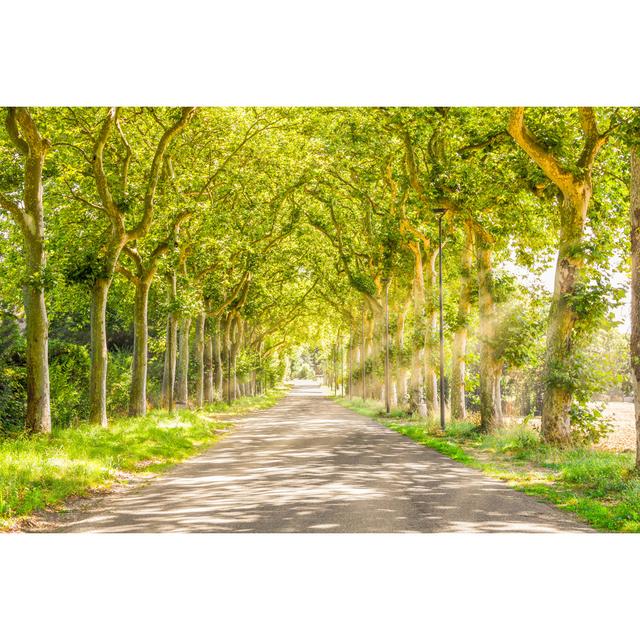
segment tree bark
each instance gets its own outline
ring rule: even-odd
[[[205,338],[204,359],[204,367],[205,371],[204,378],[204,400],[206,404],[210,404],[214,402],[214,373],[213,350],[213,339],[211,333],[207,330],[207,325],[205,325]]]
[[[172,412],[175,407],[175,388],[176,372],[177,350],[177,333],[178,325],[174,314],[170,312],[167,318],[167,328],[165,354],[162,388],[162,399],[163,407]]]
[[[126,217],[111,192],[104,164],[104,151],[112,131],[118,120],[119,109],[111,107],[94,142],[92,161],[93,176],[102,207],[111,227],[108,239],[101,249],[104,253],[103,264],[103,275],[95,281],[93,288],[91,322],[91,345],[90,418],[90,422],[107,425],[106,408],[106,378],[108,362],[105,315],[108,292],[122,250],[128,242],[145,237],[153,221],[155,196],[165,153],[171,142],[187,125],[195,112],[195,108],[183,108],[179,119],[165,130],[156,148],[148,176],[142,209],[142,216],[131,230],[126,230]]]
[[[435,265],[437,257],[437,250],[428,254],[427,271],[425,282],[425,322],[423,367],[424,375],[425,399],[428,417],[435,417],[438,411],[438,383],[436,371],[437,345],[437,319],[436,296],[436,272]]]
[[[205,368],[204,358],[205,342],[205,327],[206,315],[201,312],[196,319],[195,352],[197,367],[196,394],[196,407],[201,408],[204,402]]]
[[[147,359],[148,351],[148,297],[151,281],[143,279],[138,279],[135,286],[134,319],[134,337],[132,371],[132,379],[128,412],[130,416],[146,416]]]
[[[546,442],[563,446],[571,443],[570,410],[573,399],[572,389],[565,384],[563,374],[571,366],[572,338],[577,317],[571,308],[570,301],[584,265],[582,246],[588,209],[592,193],[592,170],[597,154],[604,145],[614,127],[600,135],[598,129],[595,111],[592,107],[578,107],[578,113],[583,135],[582,149],[576,164],[576,169],[568,169],[540,143],[527,127],[524,120],[525,107],[513,107],[507,130],[518,144],[561,191],[563,198],[560,209],[560,226],[559,253],[556,268],[554,291],[549,314],[545,363],[545,390],[543,404],[541,432]]]
[[[230,374],[231,396],[231,400],[234,401],[239,397],[238,389],[237,374],[237,355],[238,345],[236,341],[232,341],[230,349]]]
[[[396,334],[397,363],[396,368],[396,401],[398,406],[402,405],[405,401],[408,392],[407,381],[407,376],[408,372],[404,362],[405,334],[405,323],[408,310],[408,306],[405,306],[398,314]]]
[[[173,413],[175,406],[175,386],[176,372],[177,350],[177,319],[174,311],[170,310],[167,317],[167,328],[165,354],[162,387],[162,399],[163,407]],[[175,271],[170,271],[167,276],[169,287],[169,305],[171,310],[176,300],[177,294],[177,279]]]
[[[499,428],[502,424],[502,416],[500,386],[502,367],[502,362],[497,360],[495,354],[495,336],[496,326],[493,277],[492,268],[492,249],[486,241],[478,241],[478,273],[479,295],[479,326],[481,343],[479,372],[480,376],[480,404],[481,420],[480,429],[486,432]]]
[[[465,394],[466,356],[467,335],[471,305],[471,273],[473,266],[473,230],[468,222],[465,226],[465,243],[462,251],[461,262],[461,285],[458,305],[457,326],[453,341],[451,391],[451,417],[455,420],[463,420],[466,416]]]
[[[191,317],[184,317],[180,320],[179,333],[179,349],[177,369],[177,402],[181,408],[186,408],[188,404],[188,381],[189,359],[189,336],[191,324]]]
[[[43,284],[38,284],[37,278],[43,271],[46,260],[42,242],[31,240],[25,248],[27,259],[27,283],[23,288],[26,322],[27,403],[25,425],[27,431],[33,433],[47,433],[51,431],[49,374],[48,369],[48,322]]]
[[[570,304],[584,261],[579,252],[586,222],[587,200],[579,207],[565,198],[562,203],[560,215],[561,223],[559,251],[556,267],[554,290],[548,320],[545,366],[545,391],[543,404],[541,432],[545,441],[565,447],[571,443],[570,409],[573,399],[572,390],[562,383],[563,376],[559,376],[558,372],[563,371],[568,366],[572,353],[572,335],[577,317]]]
[[[22,206],[0,191],[0,207],[8,211],[20,228],[22,235],[26,265],[23,288],[23,299],[26,319],[27,403],[24,428],[31,433],[49,433],[51,429],[49,372],[48,363],[48,321],[45,301],[44,284],[46,261],[42,175],[46,156],[51,146],[50,142],[41,136],[27,108],[12,108],[7,111],[6,126],[7,132],[17,151],[24,159]]]
[[[90,328],[91,338],[91,365],[89,395],[89,422],[103,426],[107,426],[106,401],[106,385],[108,360],[106,322],[106,310],[109,287],[112,279],[97,278],[92,287]]]
[[[223,392],[224,370],[222,358],[221,341],[221,324],[218,317],[215,324],[215,332],[213,338],[213,358],[215,370],[214,373],[214,390],[216,399],[223,400]]]
[[[631,152],[630,183],[630,214],[631,248],[631,324],[630,351],[632,378],[634,389],[634,398],[636,433],[636,468],[640,470],[640,147],[632,145]]]
[[[424,347],[424,337],[426,329],[425,316],[425,296],[424,273],[421,248],[419,242],[412,242],[408,245],[414,256],[413,298],[414,306],[414,327],[412,345],[412,352],[410,382],[410,406],[414,407],[420,416],[426,417],[427,411],[423,394],[423,379],[424,369],[421,363]]]

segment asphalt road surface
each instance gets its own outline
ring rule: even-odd
[[[505,484],[451,460],[329,400],[315,383],[298,383],[290,394],[275,407],[234,419],[235,429],[217,445],[142,486],[94,501],[87,510],[69,514],[71,522],[57,527],[56,531],[87,532],[531,532],[590,531],[588,527],[551,506],[513,490]]]

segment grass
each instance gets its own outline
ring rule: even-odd
[[[91,490],[107,488],[114,483],[124,479],[160,471],[191,456],[216,442],[222,436],[220,429],[229,425],[215,420],[217,416],[239,414],[272,406],[284,395],[284,389],[276,389],[262,396],[241,398],[231,405],[216,403],[200,411],[183,410],[173,415],[163,411],[153,411],[143,418],[125,418],[113,420],[107,428],[84,424],[67,428],[54,428],[51,435],[8,437],[0,440],[0,528],[10,528],[37,510],[61,504],[67,497],[87,495]]]
[[[542,443],[537,432],[521,424],[489,434],[479,433],[476,425],[471,422],[453,422],[447,424],[446,432],[442,435],[436,423],[410,419],[406,414],[386,416],[380,402],[336,398],[340,404],[361,414],[373,418],[392,429],[457,461],[480,470],[488,475],[504,480],[515,489],[552,503],[564,510],[570,511],[600,531],[640,532],[640,476],[634,470],[634,457],[631,453],[604,451],[584,447],[568,449],[558,449]]]

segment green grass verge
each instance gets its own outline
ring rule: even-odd
[[[219,430],[230,425],[214,419],[219,416],[236,415],[273,406],[287,391],[281,387],[262,396],[241,398],[230,405],[217,403],[199,411],[181,411],[172,415],[163,411],[153,411],[143,418],[124,418],[112,420],[107,428],[84,424],[67,428],[54,428],[51,435],[8,437],[0,439],[0,528],[10,528],[36,510],[60,504],[68,497],[86,495],[90,490],[109,487],[113,483],[131,476],[143,476],[152,472],[158,472],[193,455],[216,442],[224,434]]]
[[[585,448],[559,449],[543,444],[536,432],[521,425],[503,429],[491,434],[481,434],[471,422],[455,422],[447,424],[446,434],[440,434],[438,424],[414,420],[405,415],[385,416],[381,404],[373,401],[351,400],[335,398],[339,404],[374,419],[392,429],[453,459],[507,482],[513,488],[552,503],[564,510],[570,511],[598,530],[612,532],[640,532],[640,477],[634,470],[634,456],[627,452],[614,452]]]

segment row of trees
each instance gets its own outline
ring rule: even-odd
[[[593,335],[613,327],[612,314],[624,294],[615,273],[627,278],[630,255],[640,251],[636,238],[638,197],[637,115],[633,109],[585,108],[200,109],[188,108],[35,109],[9,108],[0,140],[1,299],[4,314],[26,323],[26,428],[33,432],[50,430],[47,327],[69,343],[89,345],[91,359],[87,418],[106,425],[108,362],[119,340],[132,356],[128,414],[143,415],[150,398],[147,369],[161,360],[162,389],[157,400],[167,407],[204,404],[215,398],[258,392],[299,344],[323,345],[329,372],[336,355],[328,351],[339,334],[352,390],[431,416],[438,412],[437,269],[442,258],[447,369],[446,398],[453,418],[463,418],[476,401],[482,430],[501,425],[505,390],[516,389],[522,411],[542,410],[542,434],[547,441],[566,446],[590,419],[588,402],[604,383],[594,375]],[[551,296],[526,274],[541,274],[555,261],[555,283]],[[637,298],[640,286],[633,278],[631,351],[637,362]],[[443,256],[438,255],[438,223],[445,237]]]
[[[337,290],[332,301],[342,312],[350,339],[345,359],[352,364],[350,376],[354,393],[368,376],[363,393],[387,400],[390,406],[407,395],[415,409],[435,416],[438,407],[437,360],[437,228],[440,215],[445,228],[445,311],[448,339],[448,393],[452,418],[463,418],[466,405],[467,363],[477,357],[480,428],[490,430],[502,425],[502,382],[507,371],[516,379],[523,368],[535,368],[524,395],[539,395],[543,438],[561,446],[598,431],[598,413],[588,405],[595,392],[607,385],[611,375],[599,376],[591,348],[595,334],[615,324],[612,313],[625,295],[617,275],[629,273],[629,158],[633,148],[636,115],[633,109],[387,109],[359,113],[359,120],[349,115],[350,138],[342,136],[343,146],[327,160],[314,196],[319,204],[309,221],[332,244],[347,281],[365,302],[362,310],[354,297],[345,303],[345,293]],[[554,293],[528,288],[510,275],[517,271],[540,272],[555,259]],[[386,341],[385,302],[389,297],[392,340]],[[391,372],[382,362],[390,350]],[[470,336],[478,353],[469,353]],[[469,332],[474,319],[477,323],[473,337]],[[521,405],[536,405],[529,396]]]
[[[258,392],[275,381],[284,364],[281,352],[289,325],[298,320],[305,299],[313,285],[310,278],[295,277],[303,248],[296,242],[296,208],[291,197],[297,177],[276,162],[275,153],[292,121],[278,110],[232,109],[42,109],[8,108],[1,143],[0,205],[2,212],[2,308],[4,319],[19,326],[24,322],[25,428],[32,433],[51,431],[48,312],[53,311],[52,329],[56,339],[88,345],[90,360],[85,416],[89,421],[106,426],[108,363],[118,345],[117,325],[128,324],[119,341],[132,355],[128,399],[128,415],[143,416],[147,410],[150,319],[155,340],[163,336],[162,388],[155,401],[170,409]]]

